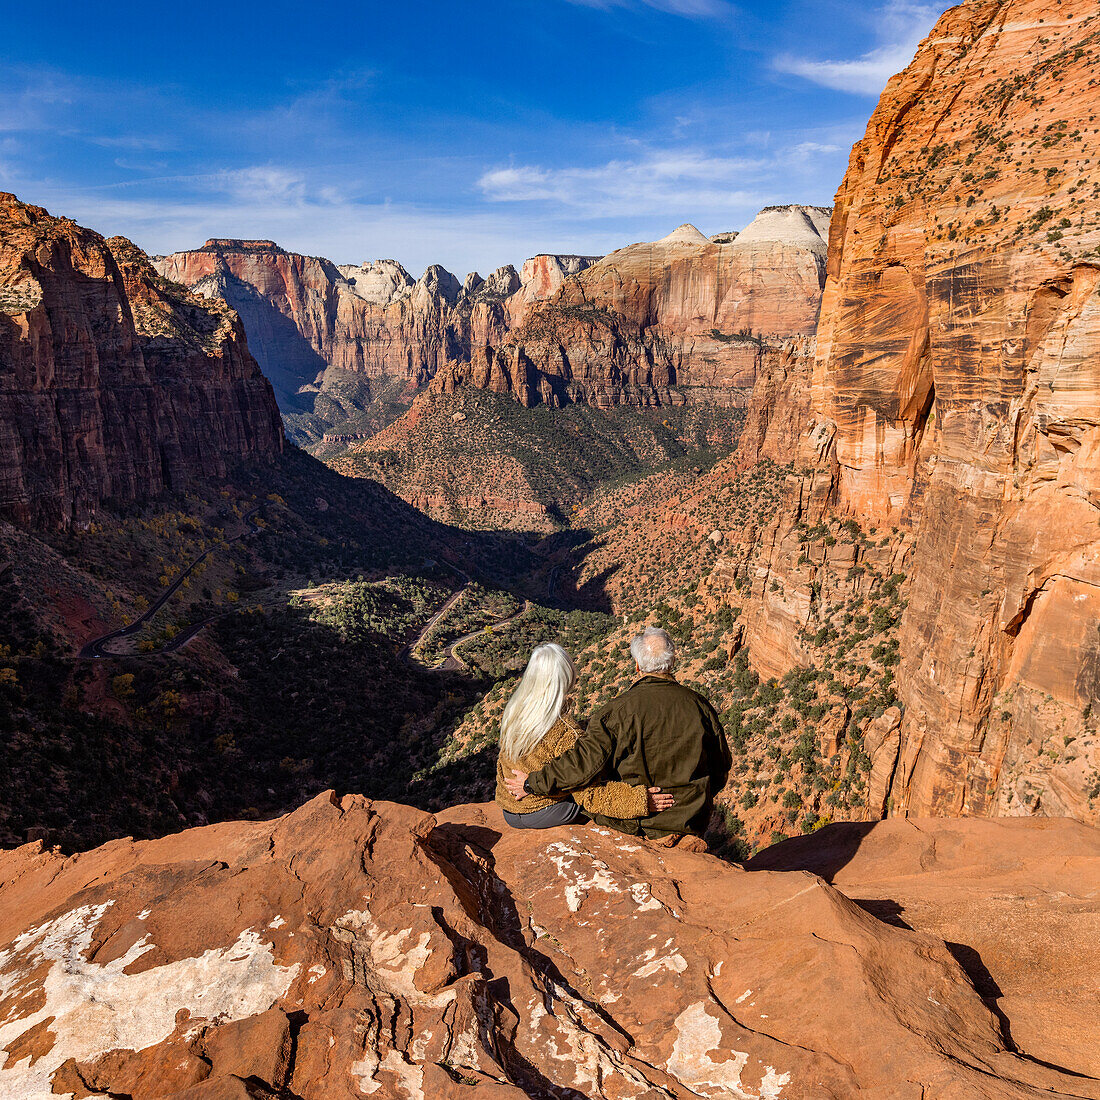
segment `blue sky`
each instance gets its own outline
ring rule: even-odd
[[[302,5],[281,0],[160,5],[117,0],[108,6],[63,0],[44,28],[41,6],[7,5],[0,49],[0,187],[110,235],[123,233],[154,254],[199,245],[208,236],[272,237],[285,247],[346,262],[393,256],[416,273],[436,261],[458,273],[489,270],[540,251],[603,253],[631,241],[655,239],[688,220],[708,234],[745,225],[763,205],[791,202],[829,204],[887,76],[904,66],[943,8],[917,0],[420,0]]]

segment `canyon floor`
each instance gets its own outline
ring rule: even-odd
[[[8,845],[39,837],[73,851],[126,833],[143,838],[208,821],[283,813],[325,788],[411,802],[429,811],[491,796],[499,712],[535,644],[556,639],[572,651],[581,673],[572,706],[580,721],[630,682],[629,637],[644,622],[663,622],[680,647],[679,675],[719,706],[737,760],[708,837],[716,850],[739,859],[768,844],[844,819],[880,816],[885,795],[874,752],[897,728],[892,678],[904,575],[878,535],[839,520],[794,532],[804,560],[817,562],[825,626],[802,641],[813,654],[806,667],[772,678],[751,669],[744,625],[754,607],[783,597],[756,559],[793,484],[791,469],[766,462],[738,475],[727,458],[709,470],[675,461],[649,473],[610,479],[566,510],[553,532],[481,532],[435,521],[367,479],[345,478],[293,449],[273,469],[241,466],[229,483],[103,518],[87,531],[45,541],[8,527],[11,566],[0,579],[7,592],[8,678],[0,684],[0,723],[10,760],[0,825]]]

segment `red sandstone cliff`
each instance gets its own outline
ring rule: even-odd
[[[544,256],[528,261],[526,288],[512,267],[501,268],[485,279],[472,272],[463,283],[435,264],[416,281],[394,260],[337,267],[327,260],[286,252],[272,242],[211,239],[203,248],[156,259],[159,272],[208,296],[224,298],[239,313],[257,358],[270,378],[293,433],[310,440],[358,414],[372,399],[399,396],[407,400],[451,360],[470,356],[470,350],[503,339],[510,325],[506,300],[513,295],[525,301],[556,288],[568,274],[582,269],[593,258]]]
[[[616,251],[566,281],[546,300],[529,304],[519,296],[508,301],[514,327],[504,341],[475,348],[468,361],[453,361],[437,378],[433,387],[448,393],[461,383],[511,393],[524,404],[582,401],[600,406],[713,403],[736,406],[746,404],[766,350],[815,330],[824,280],[828,210],[796,206],[766,209],[741,233],[710,240],[688,224],[657,242],[632,245]]]
[[[270,241],[211,240],[201,249],[157,259],[159,272],[202,293],[222,297],[239,312],[255,353],[271,379],[293,432],[310,439],[353,418],[375,397],[400,395],[404,400],[433,380],[437,392],[468,385],[511,394],[524,404],[578,402],[606,405],[684,404],[705,401],[741,406],[748,398],[765,344],[814,332],[824,278],[828,211],[806,206],[767,209],[740,235],[727,234],[712,242],[688,225],[656,243],[632,245],[605,258],[543,255],[527,260],[519,274],[508,265],[484,279],[472,272],[463,283],[440,267],[432,267],[417,281],[392,259],[338,268],[326,260],[285,252]]]
[[[132,501],[186,487],[192,477],[224,477],[228,459],[278,454],[284,435],[271,389],[249,352],[238,318],[224,303],[205,301],[160,279],[139,249],[120,237],[106,242],[100,235],[4,194],[0,196],[0,511],[19,522],[56,527],[86,520],[102,500]]]
[[[801,428],[800,463],[817,471],[799,491],[793,513],[776,524],[769,568],[796,614],[786,629],[774,616],[757,640],[779,666],[810,660],[793,637],[798,625],[815,629],[812,593],[816,567],[801,557],[794,522],[831,510],[892,536],[895,567],[909,574],[896,686],[904,711],[899,730],[879,748],[875,764],[896,813],[1072,815],[1095,822],[1100,814],[1100,633],[1100,411],[1100,217],[1097,213],[1100,15],[1092,0],[975,0],[946,12],[907,69],[888,83],[837,195],[816,360],[797,363],[791,377],[763,377],[760,404],[768,413],[745,433],[756,453],[777,453]]]

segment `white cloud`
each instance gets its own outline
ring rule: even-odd
[[[547,202],[586,217],[612,217],[627,211],[638,215],[707,208],[729,209],[753,202],[757,197],[744,185],[766,167],[766,160],[714,156],[690,150],[650,153],[636,160],[616,159],[597,166],[549,168],[533,165],[515,165],[490,169],[482,174],[477,184],[487,199],[494,202]]]
[[[891,0],[875,13],[874,26],[880,45],[854,59],[820,60],[784,54],[773,63],[779,71],[803,77],[825,87],[861,95],[878,96],[889,78],[906,67],[912,59],[919,43],[932,27],[941,13],[941,7],[904,0]]]
[[[252,166],[220,172],[214,178],[218,189],[238,198],[262,203],[281,202],[296,204],[303,202],[306,196],[306,181],[300,172],[274,166]]]
[[[732,15],[734,8],[727,0],[567,0],[567,2],[577,5],[607,10],[614,8],[648,7],[663,12],[689,18],[717,18]]]
[[[552,214],[577,219],[608,219],[629,216],[668,219],[671,227],[678,220],[718,221],[721,228],[732,228],[731,221],[748,213],[750,217],[762,206],[779,201],[822,201],[821,182],[824,175],[829,194],[837,160],[850,147],[851,141],[836,141],[831,133],[805,131],[799,134],[759,135],[751,156],[718,155],[695,148],[648,149],[631,158],[619,158],[592,166],[547,166],[532,164],[514,164],[490,168],[479,177],[478,187],[490,203],[540,204]]]
[[[191,178],[188,197],[132,196],[131,189],[82,189],[21,179],[10,183],[22,200],[68,216],[106,236],[125,235],[151,255],[198,247],[209,237],[273,239],[288,250],[324,256],[340,264],[378,258],[396,258],[415,274],[436,262],[460,276],[475,269],[485,274],[506,263],[520,264],[526,257],[543,251],[602,254],[624,244],[622,229],[531,218],[519,211],[465,210],[407,203],[360,203],[344,197],[337,185],[313,189],[293,183],[281,191],[277,175],[273,186],[264,188],[265,176],[244,177],[217,172]],[[250,189],[247,179],[260,179],[260,186]]]

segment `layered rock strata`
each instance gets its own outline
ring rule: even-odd
[[[791,1100],[937,1096],[943,1100],[1025,1100],[1032,1097],[1100,1097],[1100,1082],[1075,1066],[1080,1050],[1063,1053],[1065,1072],[1008,1051],[1005,1031],[942,938],[888,926],[813,873],[748,872],[706,855],[655,849],[605,830],[571,826],[551,834],[508,830],[495,807],[461,807],[434,818],[406,807],[329,794],[274,822],[220,824],[151,842],[120,841],[68,859],[35,843],[0,856],[0,1094],[29,1100],[96,1095],[191,1098],[296,1096],[305,1099],[463,1097],[474,1087],[491,1097],[562,1096],[589,1098],[731,1096]],[[1018,826],[978,840],[971,869],[1033,845],[1030,831]],[[1059,871],[1059,885],[1077,893],[1095,888],[1093,861]],[[1058,976],[1039,971],[1037,984],[1054,990]],[[1009,917],[1019,901],[1002,897],[998,913]]]
[[[907,574],[897,679],[901,729],[879,749],[890,807],[900,813],[1100,817],[1100,633],[1100,412],[1100,213],[1100,174],[1093,148],[1100,130],[1100,85],[1093,76],[1100,43],[1100,12],[1083,0],[985,0],[955,6],[942,17],[907,69],[889,81],[837,195],[816,357],[760,378],[759,416],[750,415],[743,462],[785,450],[815,474],[798,486],[786,515],[776,517],[769,578],[798,612],[785,627],[773,619],[771,671],[813,660],[795,634],[820,627],[814,605],[815,566],[800,553],[798,527],[837,514],[890,541],[896,569]]]
[[[911,813],[1095,815],[1100,785],[1096,706],[1100,698],[1100,354],[1100,212],[1100,167],[1095,159],[1100,93],[1094,70],[1100,45],[1100,12],[1087,1],[1004,0],[960,5],[944,15],[905,72],[890,80],[838,193],[812,398],[817,424],[809,445],[828,456],[830,501],[861,520],[908,527],[914,541],[908,611],[903,619],[898,683],[905,710],[893,790],[896,806]]]
[[[130,502],[185,488],[195,477],[222,477],[233,458],[274,456],[283,448],[283,433],[271,387],[249,352],[238,316],[222,301],[202,299],[160,278],[140,251],[123,238],[108,239],[6,194],[0,196],[0,513],[20,523],[56,528],[86,522],[102,501]]]
[[[510,264],[484,278],[471,272],[463,282],[436,264],[417,281],[395,260],[383,260],[338,267],[325,259],[286,252],[271,241],[241,241],[215,238],[196,250],[156,258],[157,267],[165,276],[207,295],[223,298],[239,312],[258,360],[273,382],[279,402],[295,430],[310,438],[355,416],[364,405],[384,394],[403,393],[406,401],[452,359],[468,356],[471,348],[502,340],[511,324],[507,301],[513,297],[523,304],[555,289],[567,275],[583,269],[593,258],[540,256],[524,264],[524,281]],[[296,414],[314,414],[319,394],[334,404],[316,423],[296,421]]]
[[[581,401],[600,406],[716,403],[733,407],[746,405],[763,357],[792,337],[814,334],[825,273],[829,210],[794,206],[766,209],[741,233],[710,239],[686,224],[658,242],[637,244],[615,251],[563,283],[547,300],[511,313],[518,323],[505,340],[473,350],[469,360],[451,362],[433,385],[446,393],[465,383],[512,394],[525,405]]]
[[[829,211],[809,206],[766,209],[742,234],[723,234],[711,241],[689,225],[654,243],[633,245],[604,257],[540,255],[527,260],[518,274],[509,264],[484,279],[473,272],[462,281],[436,265],[416,281],[394,260],[336,267],[327,260],[285,252],[270,241],[209,240],[203,248],[157,259],[158,271],[202,293],[222,297],[240,313],[254,351],[270,377],[293,430],[308,438],[345,433],[339,426],[384,392],[406,401],[431,381],[440,393],[468,385],[510,394],[524,404],[666,405],[706,401],[738,406],[746,403],[762,353],[773,343],[814,332],[824,277]]]

